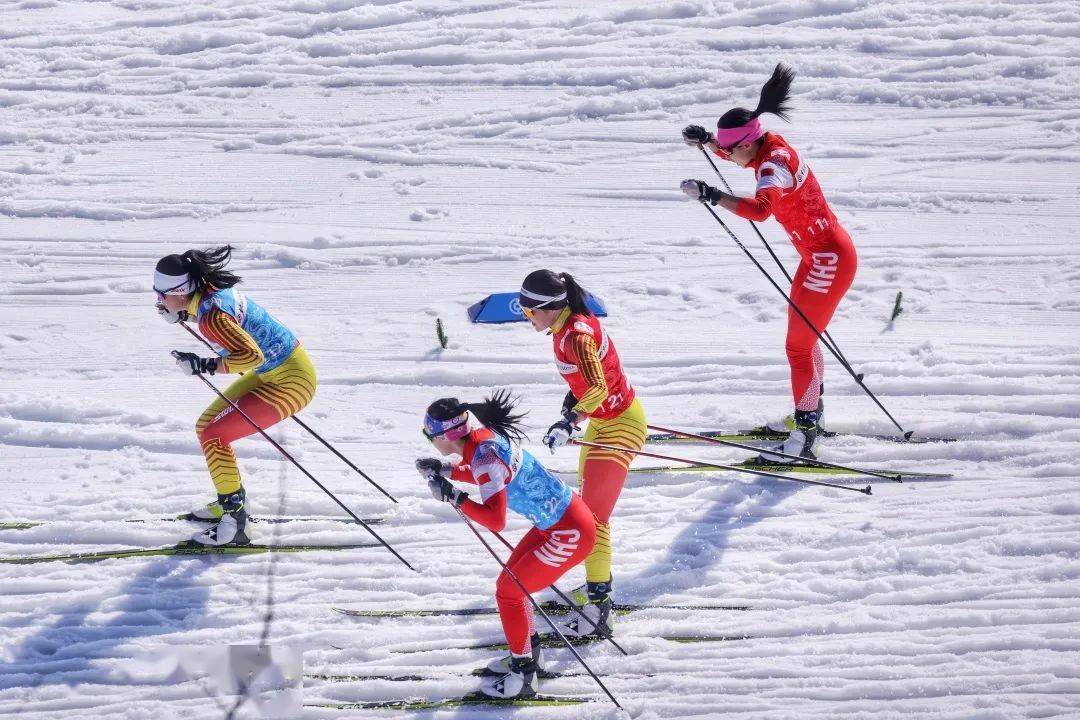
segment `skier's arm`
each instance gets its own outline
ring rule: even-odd
[[[726,194],[720,198],[719,204],[743,218],[753,221],[764,221],[772,215],[772,207],[782,194],[774,188],[768,188],[757,192],[753,198],[742,198]]]
[[[255,369],[265,363],[265,356],[255,341],[236,321],[231,315],[213,307],[200,321],[199,328],[203,335],[227,351],[227,356],[218,359],[217,372],[239,373]]]
[[[460,508],[464,514],[474,521],[495,532],[500,532],[506,526],[507,501],[505,489],[499,491],[482,502],[467,499],[461,504]]]
[[[580,416],[586,416],[597,410],[608,397],[609,391],[602,367],[597,344],[594,338],[589,335],[575,333],[570,339],[568,347],[570,356],[574,359],[588,385],[587,389],[572,407],[572,411]]]
[[[510,468],[501,460],[494,448],[481,444],[478,448],[470,464],[472,479],[479,487],[481,502],[465,500],[460,507],[466,516],[493,531],[500,532],[506,525],[507,499],[506,487],[511,478]]]

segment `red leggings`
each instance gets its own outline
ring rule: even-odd
[[[802,259],[792,282],[791,298],[819,332],[824,332],[838,305],[852,283],[858,264],[856,252],[849,236],[841,229],[836,229],[830,244],[814,251],[801,251]],[[815,410],[818,404],[824,372],[823,356],[816,334],[789,305],[786,351],[791,370],[791,385],[796,410]]]
[[[596,536],[595,517],[576,492],[563,517],[553,526],[544,531],[533,526],[516,546],[506,564],[528,593],[532,594],[549,586],[570,569],[584,560],[593,548]],[[496,585],[496,599],[503,627],[511,652],[517,656],[531,653],[530,637],[534,628],[532,607],[521,588],[505,570],[499,575]]]

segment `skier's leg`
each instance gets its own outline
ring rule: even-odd
[[[314,369],[302,347],[298,347],[282,365],[264,374],[247,373],[223,391],[248,417],[264,430],[297,412],[309,403],[315,393],[316,381]],[[219,496],[237,492],[241,485],[241,477],[231,445],[235,440],[257,433],[256,429],[230,405],[217,397],[198,420],[196,430],[207,461],[207,465]]]
[[[523,592],[531,594],[550,586],[570,569],[584,560],[592,550],[596,537],[595,521],[591,512],[579,497],[574,497],[560,521],[547,530],[531,529],[518,544],[507,563],[507,567],[524,587],[524,592],[505,570],[501,573],[496,584],[496,598],[505,634],[512,653],[516,655],[525,655],[531,652],[530,637],[534,629],[531,604]]]
[[[605,597],[610,590],[612,557],[610,520],[627,475],[629,466],[634,456],[629,453],[585,447],[579,459],[579,472],[582,498],[597,518],[597,539],[594,549],[585,562],[587,580],[592,594]],[[590,420],[584,440],[634,450],[643,448],[647,434],[645,414],[639,401],[635,399],[631,406],[616,418],[606,420],[596,419]]]
[[[791,299],[819,332],[824,332],[837,307],[852,283],[857,267],[857,256],[849,237],[840,234],[829,249],[808,254],[800,264],[792,283]],[[815,332],[795,310],[789,307],[786,351],[791,371],[791,385],[796,411],[815,411],[818,406],[824,369],[823,356]]]

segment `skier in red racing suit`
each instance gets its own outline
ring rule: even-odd
[[[722,158],[754,170],[757,182],[755,195],[751,198],[734,196],[695,179],[683,181],[682,190],[694,199],[720,206],[751,221],[762,221],[772,216],[781,224],[802,259],[792,281],[790,296],[810,324],[789,307],[786,346],[794,405],[794,426],[782,449],[786,453],[813,458],[823,412],[821,396],[824,368],[823,356],[815,331],[824,332],[837,307],[853,281],[857,266],[856,248],[830,208],[812,171],[780,134],[762,131],[758,116],[770,112],[787,120],[787,101],[794,72],[780,64],[763,87],[758,106],[753,112],[738,107],[720,117],[715,135],[694,124],[682,130],[685,143],[706,147]]]

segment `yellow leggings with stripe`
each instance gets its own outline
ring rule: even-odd
[[[611,565],[612,557],[610,519],[634,456],[630,453],[583,447],[579,456],[579,481],[582,498],[597,518],[597,535],[594,549],[585,561],[586,577],[589,582],[605,582],[611,579]],[[637,398],[620,416],[607,420],[595,418],[590,419],[584,437],[585,441],[637,450],[643,449],[647,434],[645,412]]]
[[[298,345],[283,364],[265,373],[247,372],[224,390],[223,394],[232,401],[261,428],[265,429],[298,412],[313,399],[317,383],[315,370],[305,350]],[[203,450],[211,477],[218,495],[226,495],[235,492],[241,487],[241,475],[230,443],[257,432],[254,427],[221,398],[216,398],[201,415],[196,424],[196,432]]]

